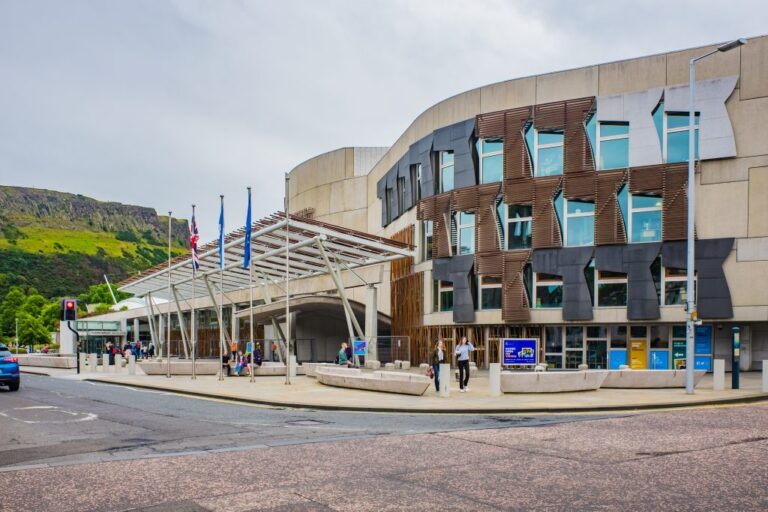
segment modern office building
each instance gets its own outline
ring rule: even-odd
[[[358,280],[348,269],[341,272],[352,302],[366,303],[366,290],[375,286],[379,333],[409,336],[412,362],[421,362],[435,339],[469,336],[481,350],[477,354],[479,364],[499,359],[497,338],[523,336],[540,338],[540,357],[552,368],[575,368],[584,362],[591,367],[676,368],[685,361],[685,333],[689,59],[717,49],[715,45],[509,80],[464,92],[432,106],[409,124],[390,148],[343,148],[312,158],[290,171],[290,210],[312,219],[412,245],[415,258],[367,266]],[[695,114],[696,166],[696,303],[701,325],[696,328],[696,367],[709,369],[713,358],[730,360],[732,328],[740,328],[742,369],[757,369],[768,354],[768,109],[768,36],[752,38],[746,46],[712,55],[697,65]],[[310,277],[291,284],[299,294],[334,293],[325,276]],[[328,344],[348,332],[340,315],[331,325],[314,317]],[[312,321],[302,328],[301,314],[313,318],[311,305],[297,317],[297,336],[312,337]],[[231,291],[236,303],[245,302],[247,291]],[[141,316],[140,309],[111,315]]]

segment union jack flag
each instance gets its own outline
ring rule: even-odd
[[[193,272],[196,272],[200,268],[197,244],[199,240],[199,235],[197,226],[195,218],[194,207],[190,227],[190,244],[192,259]]]

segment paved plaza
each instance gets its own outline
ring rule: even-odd
[[[1,394],[0,434],[5,442],[0,453],[0,486],[3,490],[2,511],[42,510],[51,511],[126,510],[168,511],[333,510],[621,510],[764,510],[768,505],[766,488],[768,469],[768,404],[760,404],[601,416],[519,416],[370,414],[339,412],[284,411],[48,377],[27,377],[27,386],[15,396]],[[27,454],[59,453],[55,463],[29,460],[6,466],[13,454],[8,437],[26,444]],[[96,414],[96,419],[57,425],[54,418],[32,408],[60,407],[77,414]],[[154,445],[154,452],[119,458],[120,445]],[[169,444],[174,431],[186,438],[187,452]],[[10,418],[22,408],[29,413],[24,424]],[[68,444],[78,445],[92,460],[77,455]],[[46,431],[52,434],[47,446],[29,446],[45,443]],[[113,437],[113,447],[108,447],[104,436]],[[219,439],[215,449],[204,448]],[[9,435],[11,425],[18,433]]]

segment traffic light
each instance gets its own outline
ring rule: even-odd
[[[76,299],[66,298],[61,300],[61,313],[60,317],[62,321],[73,321],[77,320],[77,303]]]

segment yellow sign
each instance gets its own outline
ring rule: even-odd
[[[629,354],[630,358],[629,365],[632,369],[647,369],[647,341],[644,339],[630,339],[630,349]]]

